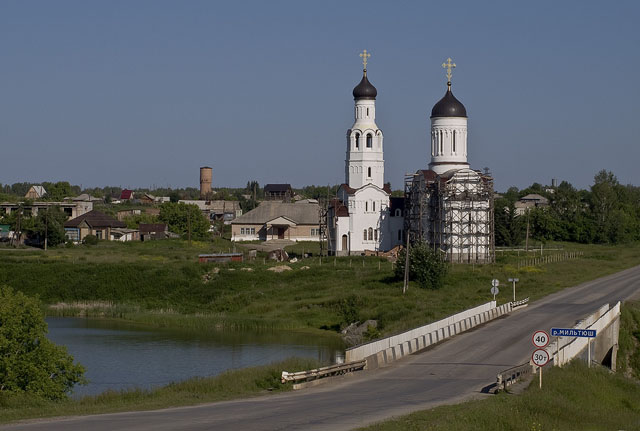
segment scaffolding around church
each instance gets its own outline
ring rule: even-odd
[[[409,233],[410,243],[425,242],[435,250],[441,250],[446,261],[454,263],[491,263],[495,261],[494,205],[493,179],[490,175],[467,169],[462,169],[438,175],[431,171],[419,171],[405,176],[405,231]]]

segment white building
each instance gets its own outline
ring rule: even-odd
[[[405,179],[405,188],[408,192],[406,203],[406,227],[410,233],[411,241],[423,241],[444,253],[446,260],[459,263],[484,262],[492,262],[494,257],[493,192],[493,180],[489,175],[470,169],[467,160],[467,112],[463,104],[453,96],[451,89],[451,69],[456,66],[449,59],[447,64],[442,65],[448,69],[447,91],[443,98],[434,105],[431,114],[430,150],[431,158],[428,170],[421,170]]]
[[[376,114],[375,100],[378,90],[368,81],[366,66],[368,54],[363,51],[364,67],[362,81],[352,90],[355,102],[354,112],[355,122],[347,132],[347,141],[345,167],[345,183],[339,187],[337,199],[333,200],[329,206],[327,219],[328,229],[328,247],[330,253],[339,255],[360,254],[366,250],[375,251],[386,251],[401,243],[403,224],[402,209],[392,211],[390,197],[391,193],[390,185],[384,183],[384,149],[383,134],[375,122]],[[395,206],[401,207],[401,200],[394,199]]]

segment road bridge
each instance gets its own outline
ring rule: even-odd
[[[361,372],[340,380],[297,392],[203,405],[154,411],[134,412],[78,417],[12,425],[0,428],[4,430],[90,431],[107,431],[116,430],[144,431],[183,430],[190,431],[223,430],[347,430],[406,413],[483,396],[482,389],[494,382],[499,371],[526,362],[532,353],[531,336],[534,330],[555,327],[570,327],[606,303],[614,304],[638,294],[640,283],[640,266],[552,294],[504,318],[495,320],[470,332],[463,333],[424,352],[406,357],[387,368]]]

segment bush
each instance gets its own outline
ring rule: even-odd
[[[409,279],[417,282],[421,288],[438,289],[442,287],[447,273],[447,266],[441,257],[438,251],[432,250],[424,243],[418,243],[410,247],[409,266]],[[397,279],[403,279],[405,271],[406,249],[404,249],[400,252],[395,269],[395,275]]]
[[[83,240],[83,244],[90,245],[97,245],[99,240],[98,239],[95,235],[86,235]]]
[[[67,353],[65,348],[54,344],[46,338],[47,326],[37,298],[31,298],[6,286],[0,286],[0,391],[11,394],[30,394],[41,398],[53,400],[64,399],[76,383],[84,383],[84,369],[81,365],[73,363],[73,358]]]

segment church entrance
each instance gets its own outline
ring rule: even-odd
[[[278,227],[277,230],[278,239],[285,239],[285,235],[286,227]]]
[[[342,245],[341,250],[344,251],[348,250],[348,238],[346,234],[342,235]]]

